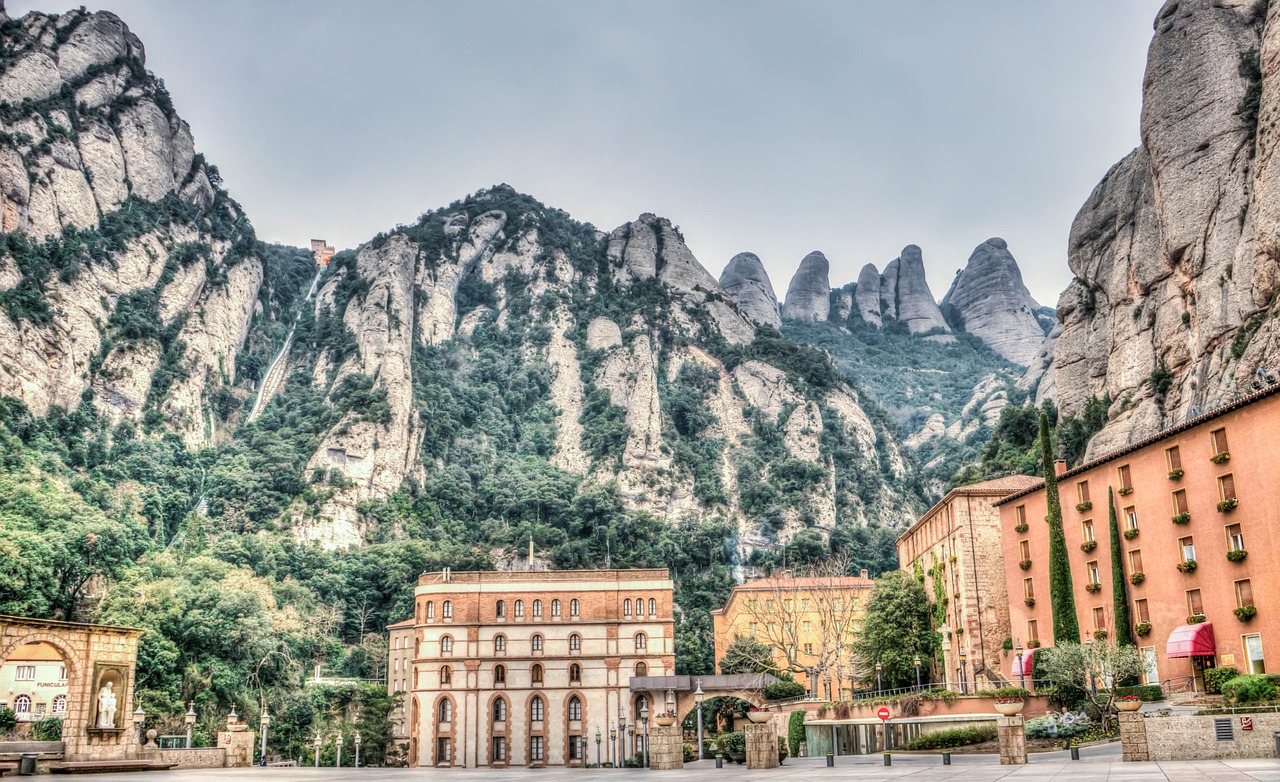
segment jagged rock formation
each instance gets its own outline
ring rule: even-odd
[[[781,320],[777,299],[767,273],[758,256],[752,253],[739,253],[730,260],[720,275],[719,285],[737,304],[744,314],[754,323],[779,327]]]
[[[882,318],[891,318],[904,322],[912,334],[924,334],[940,330],[949,334],[950,330],[928,285],[925,273],[921,249],[915,245],[907,245],[899,257],[889,263],[881,277],[880,295]]]
[[[880,303],[880,273],[873,264],[866,264],[860,271],[854,292],[854,297],[858,313],[863,321],[879,328],[883,324]]]
[[[1023,283],[1019,268],[1003,239],[991,238],[976,247],[963,270],[958,272],[952,285],[942,302],[941,308],[953,321],[961,323],[963,330],[980,338],[995,351],[1016,364],[1029,367],[1037,357],[1045,337],[1045,331],[1037,315],[1041,309]]]
[[[829,262],[823,253],[814,250],[803,258],[789,285],[782,312],[783,318],[791,320],[814,321],[825,321],[830,312]]]
[[[1207,409],[1250,389],[1256,368],[1275,368],[1280,357],[1280,329],[1276,317],[1276,292],[1280,279],[1280,174],[1276,161],[1280,107],[1280,3],[1170,0],[1157,15],[1144,82],[1141,146],[1109,170],[1077,215],[1070,234],[1069,263],[1076,277],[1059,300],[1057,312],[1064,326],[1053,347],[1053,362],[1038,390],[1041,399],[1051,392],[1065,415],[1078,416],[1090,397],[1111,398],[1108,424],[1089,444],[1090,455],[1141,439],[1199,409]]]

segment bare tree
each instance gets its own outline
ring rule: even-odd
[[[1059,684],[1064,684],[1082,690],[1099,713],[1103,729],[1109,729],[1121,682],[1137,678],[1144,671],[1139,651],[1133,646],[1121,646],[1101,640],[1085,644],[1067,643],[1057,644],[1052,648],[1037,653],[1046,657],[1042,665],[1045,675]]]

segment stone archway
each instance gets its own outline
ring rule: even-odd
[[[47,643],[61,654],[67,669],[67,711],[63,717],[62,736],[65,760],[126,759],[137,755],[139,744],[131,720],[138,639],[142,631],[138,629],[6,616],[0,617],[0,661],[7,659],[20,647],[33,642]],[[115,727],[106,730],[92,725],[99,681],[112,680],[116,699]]]
[[[671,708],[676,714],[676,723],[669,728],[658,729],[654,749],[655,757],[662,755],[664,768],[677,768],[682,765],[680,757],[681,731],[684,720],[697,706],[696,690],[700,687],[706,698],[731,697],[759,706],[764,704],[763,687],[778,681],[770,674],[734,674],[736,675],[636,677],[630,679],[631,701],[634,709],[640,698],[647,698],[651,715]]]

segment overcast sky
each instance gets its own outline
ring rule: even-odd
[[[735,252],[760,254],[781,298],[800,258],[818,248],[831,260],[833,286],[853,280],[867,261],[883,268],[908,242],[922,246],[933,293],[940,299],[974,247],[990,236],[1006,237],[1032,293],[1051,306],[1069,280],[1065,240],[1077,209],[1110,166],[1137,145],[1142,75],[1158,0],[796,1],[596,2],[408,2],[112,0],[87,6],[115,11],[144,40],[148,67],[166,81],[179,112],[265,240],[301,245],[321,236],[342,249],[483,187],[503,182],[606,230],[650,210],[679,224],[696,256],[716,276]],[[8,0],[9,13],[66,11],[74,1]]]

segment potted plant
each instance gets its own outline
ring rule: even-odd
[[[1232,510],[1236,508],[1238,504],[1238,499],[1233,497],[1220,501],[1217,505],[1217,510],[1224,513]]]
[[[1175,481],[1180,479],[1184,474],[1184,470],[1179,468],[1174,470],[1169,471],[1168,476],[1169,479]]]
[[[745,751],[746,745],[745,738],[745,734],[740,731],[722,734],[719,739],[719,745],[720,749],[732,762],[740,764],[745,762]]]
[[[695,749],[693,744],[687,742],[682,745],[683,762],[687,763],[692,762],[698,759],[695,753]]]
[[[1135,585],[1141,584],[1145,579],[1145,573],[1140,571],[1131,574],[1130,579],[1131,583]]]
[[[1185,511],[1176,515],[1171,518],[1172,522],[1176,524],[1185,524],[1189,523],[1191,517],[1189,512]]]
[[[1038,648],[1042,645],[1039,639],[1032,639],[1027,642],[1026,647],[1032,649]]]
[[[751,722],[757,724],[761,724],[769,721],[773,715],[769,712],[767,708],[763,709],[752,707],[748,710],[746,715]]]
[[[1021,697],[1011,696],[1003,696],[996,699],[995,706],[996,710],[1001,714],[1005,716],[1011,716],[1020,713],[1024,707],[1024,701]]]
[[[1033,607],[1036,603],[1036,599],[1033,597],[1025,597],[1025,604],[1029,607]]]
[[[1028,531],[1029,525],[1025,522],[1015,526],[1014,531],[1019,534],[1022,534]]]
[[[1097,548],[1097,540],[1088,540],[1083,542],[1080,546],[1081,550],[1086,553],[1090,553]]]
[[[657,725],[664,726],[669,726],[674,725],[677,717],[674,711],[667,710],[654,715],[654,719]]]
[[[1210,459],[1211,462],[1219,465],[1227,462],[1230,458],[1229,452],[1225,451],[1214,455]]]
[[[1130,486],[1125,487],[1121,487],[1117,493],[1122,496],[1126,496],[1130,494],[1134,491],[1134,487]]]
[[[1202,613],[1197,614],[1192,614],[1187,617],[1187,624],[1196,624],[1203,623],[1206,619],[1206,615]]]
[[[1091,501],[1086,501],[1077,504],[1076,508],[1078,512],[1084,513],[1092,509],[1093,505]]]
[[[1196,560],[1188,560],[1180,563],[1176,566],[1179,571],[1185,573],[1189,573],[1195,571],[1198,566]]]
[[[1085,588],[1087,592],[1092,593],[1096,593],[1100,591],[1101,587],[1100,583],[1096,582],[1087,583]]]
[[[1106,629],[1098,629],[1093,632],[1094,638],[1099,641],[1104,641],[1108,638],[1108,633]]]
[[[1029,559],[1024,559],[1019,562],[1020,568],[1025,571],[1030,569],[1032,565],[1032,561],[1028,558]]]
[[[787,745],[785,737],[777,736],[778,760],[780,766],[789,755],[789,751]]]
[[[1124,712],[1129,712],[1138,711],[1142,705],[1142,701],[1139,696],[1130,694],[1122,696],[1116,700],[1115,704],[1118,710]]]
[[[1247,551],[1242,549],[1227,551],[1227,558],[1230,562],[1237,563],[1243,561],[1247,555]]]
[[[1135,634],[1141,637],[1145,637],[1149,635],[1151,631],[1151,622],[1141,622],[1135,625]]]
[[[1256,616],[1257,611],[1256,606],[1250,604],[1235,609],[1234,612],[1237,618],[1242,622],[1247,622]]]
[[[1123,532],[1123,537],[1127,540],[1132,540],[1138,537],[1139,533],[1139,529],[1136,527],[1131,528],[1127,529]]]

